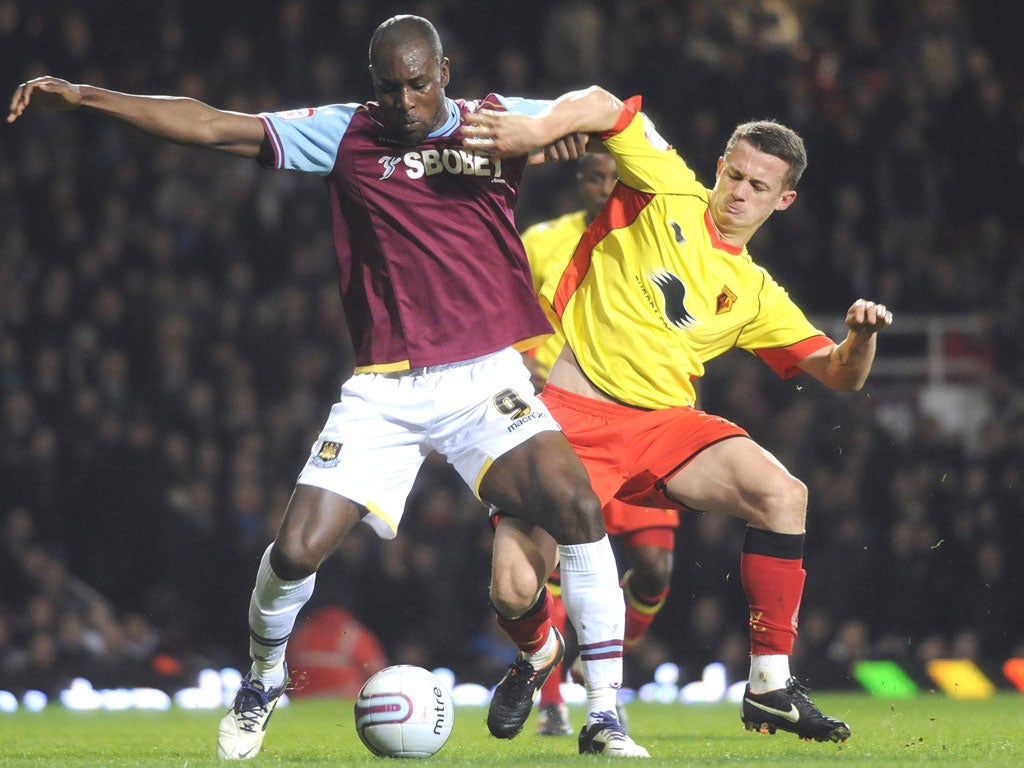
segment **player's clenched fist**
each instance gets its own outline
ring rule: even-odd
[[[859,299],[852,304],[847,313],[845,321],[846,326],[852,331],[857,332],[875,333],[892,324],[893,318],[892,312],[887,310],[884,304]]]
[[[78,86],[56,77],[44,76],[22,83],[16,90],[11,100],[7,122],[12,123],[21,116],[30,103],[35,106],[65,111],[73,109],[81,103],[81,94]]]

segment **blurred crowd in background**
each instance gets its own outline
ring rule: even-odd
[[[189,95],[230,110],[256,112],[373,98],[365,58],[372,29],[392,13],[415,12],[435,21],[453,66],[449,96],[475,98],[490,92],[545,97],[597,82],[621,96],[643,94],[645,110],[707,185],[734,123],[774,116],[803,134],[811,157],[797,204],[764,227],[750,250],[810,314],[837,319],[860,295],[886,303],[897,315],[971,316],[983,331],[971,342],[970,398],[984,405],[970,434],[919,405],[920,379],[878,378],[856,395],[838,396],[801,377],[784,383],[753,358],[736,352],[712,364],[701,389],[701,406],[741,423],[809,486],[807,581],[794,669],[816,688],[843,685],[850,660],[886,657],[914,665],[938,656],[968,657],[995,668],[1010,654],[1024,655],[1023,574],[1014,563],[1024,544],[1024,79],[1020,45],[1021,3],[954,0],[638,0],[634,2],[286,0],[266,7],[173,0],[158,4],[0,0],[0,91],[43,73],[136,93]],[[166,145],[96,115],[32,112],[0,135],[0,690],[56,689],[73,676],[88,676],[96,685],[169,684],[208,664],[247,666],[246,608],[259,557],[272,538],[296,478],[352,360],[339,305],[324,189],[314,177],[265,171],[252,162]],[[361,527],[322,569],[310,608],[339,605],[377,636],[391,661],[451,666],[460,678],[493,684],[515,651],[496,628],[487,601],[491,533],[484,508],[436,456],[423,469],[398,538],[386,544]],[[747,617],[738,571],[742,524],[712,515],[686,514],[679,532],[675,579],[666,608],[627,662],[627,684],[640,685],[659,661],[676,661],[690,680],[711,660],[726,661],[735,679],[746,675]],[[520,228],[575,208],[572,165],[529,168],[517,215]],[[899,336],[882,336],[881,353],[899,351]]]

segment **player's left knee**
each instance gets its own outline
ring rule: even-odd
[[[551,527],[544,526],[555,539],[558,544],[569,545],[588,543],[601,539],[606,533],[599,500],[589,487],[574,490],[568,503],[556,505]]]
[[[489,597],[492,604],[498,613],[507,618],[515,618],[524,614],[533,606],[543,585],[543,580],[537,576],[534,568],[525,565],[521,567],[495,568],[492,574]]]
[[[507,581],[503,582],[492,581],[490,592],[490,602],[498,614],[509,619],[517,618],[529,611],[536,601],[537,592],[530,593],[522,588],[522,584],[517,585]]]
[[[634,591],[646,595],[657,595],[670,586],[673,567],[672,553],[664,550],[657,550],[640,559],[638,559],[630,570],[629,585]]]

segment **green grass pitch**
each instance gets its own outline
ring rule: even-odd
[[[652,753],[645,766],[869,766],[876,768],[911,766],[1024,766],[1024,695],[1005,692],[984,701],[962,701],[931,693],[892,702],[862,694],[818,693],[813,698],[826,712],[849,721],[854,733],[846,744],[808,743],[782,731],[773,736],[746,732],[740,723],[737,704],[682,705],[630,704],[630,733]],[[0,714],[0,767],[67,768],[169,767],[196,768],[226,765],[215,758],[215,737],[221,711],[109,712],[72,712],[56,706],[37,713]],[[340,700],[299,700],[275,713],[262,753],[245,765],[309,768],[392,764],[365,751],[354,731],[352,702]],[[608,758],[576,755],[575,737],[536,737],[533,715],[519,738],[502,742],[487,735],[484,708],[458,708],[451,740],[439,754],[427,760],[429,766],[498,766],[519,767],[606,764]],[[583,716],[582,709],[572,708],[573,723],[578,727]]]

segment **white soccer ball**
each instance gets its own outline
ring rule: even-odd
[[[396,665],[381,670],[367,680],[360,691],[355,703],[355,719],[357,733],[364,744],[374,755],[393,757],[428,757],[438,752],[448,740],[452,730],[454,719],[454,707],[449,690],[437,676],[422,667],[407,665]]]

